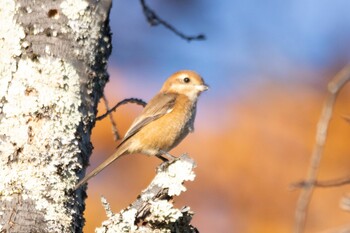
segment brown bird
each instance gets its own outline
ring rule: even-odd
[[[74,188],[77,189],[122,155],[137,153],[156,156],[163,160],[168,160],[162,156],[172,157],[168,152],[182,141],[188,134],[194,130],[194,123],[196,112],[196,108],[197,100],[201,92],[206,91],[208,88],[203,79],[196,72],[188,70],[183,70],[175,73],[168,78],[158,94],[152,98],[143,110],[140,116],[137,117],[132,124],[114,153],[100,165],[82,179]]]

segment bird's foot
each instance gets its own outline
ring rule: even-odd
[[[159,151],[163,154],[156,155],[157,157],[163,161],[164,162],[160,164],[157,169],[159,171],[163,171],[173,162],[177,159],[178,159],[178,158],[165,151]]]

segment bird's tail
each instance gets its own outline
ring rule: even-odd
[[[96,175],[118,158],[123,155],[126,154],[127,148],[126,150],[125,146],[120,146],[122,147],[118,147],[116,151],[110,156],[101,164],[91,172],[87,175],[80,181],[76,185],[74,189],[75,190],[76,190],[82,186],[84,184],[90,179]]]

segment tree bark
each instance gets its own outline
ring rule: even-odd
[[[111,50],[108,16],[111,5],[109,0],[96,1],[70,0],[44,1],[2,0],[0,8],[0,165],[0,232],[81,232],[84,222],[82,215],[84,208],[85,190],[71,191],[78,179],[84,175],[92,149],[90,138],[91,130],[95,123],[97,105],[108,77],[106,66]]]

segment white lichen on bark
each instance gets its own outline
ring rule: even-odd
[[[84,50],[78,49],[74,50],[74,53],[79,57],[84,57],[89,58],[90,65],[95,65],[96,61],[96,53],[106,53],[104,45],[103,47],[98,44],[102,41],[108,44],[110,40],[109,35],[101,35],[100,30],[101,22],[94,17],[95,14],[99,14],[99,11],[93,10],[91,9],[91,5],[89,5],[88,1],[80,0],[65,0],[59,5],[62,11],[68,20],[67,27],[74,32],[73,34],[74,38],[80,46],[84,48]],[[101,63],[107,63],[107,58],[101,56],[100,59],[106,59]],[[81,38],[81,35],[83,35],[89,38]],[[103,11],[102,13],[106,14],[108,13]],[[105,2],[101,1],[101,5]],[[99,7],[102,8],[103,6]]]
[[[151,183],[130,206],[116,214],[112,214],[109,206],[104,198],[102,200],[103,206],[105,207],[108,219],[102,223],[102,226],[96,229],[96,233],[129,232],[141,233],[150,232],[197,232],[197,229],[190,225],[193,214],[187,206],[181,209],[175,208],[172,201],[174,196],[178,196],[182,192],[186,190],[183,184],[186,181],[193,181],[195,177],[193,170],[195,166],[195,162],[186,155],[184,155],[173,161],[162,164],[157,170],[157,174]]]
[[[186,191],[186,188],[181,181],[193,181],[195,177],[193,170],[194,166],[195,166],[194,161],[188,160],[190,159],[183,155],[182,160],[178,160],[178,162],[170,164],[166,171],[159,170],[156,177],[154,179],[151,184],[151,186],[158,186],[164,189],[168,189],[168,196],[180,195],[180,193]]]
[[[0,55],[0,71],[1,77],[0,94],[3,96],[6,92],[8,84],[12,77],[12,72],[16,70],[16,62],[12,58],[13,56],[17,56],[21,55],[21,45],[20,41],[25,37],[25,34],[23,28],[16,24],[15,20],[13,18],[13,13],[16,9],[15,1],[9,0],[4,0],[1,2],[0,19],[1,24],[0,31]]]
[[[73,1],[80,6],[78,13],[70,1],[46,2],[40,1],[35,4],[30,1],[21,1],[5,0],[1,2],[0,13],[0,166],[0,231],[33,232],[80,232],[83,224],[81,215],[84,195],[79,191],[76,197],[70,191],[78,180],[77,173],[87,163],[81,162],[91,153],[90,135],[97,104],[101,92],[96,94],[96,90],[100,91],[107,80],[106,64],[110,48],[106,48],[109,36],[103,34],[108,12],[103,17],[93,17],[101,13],[85,1]],[[44,23],[42,19],[49,20]]]
[[[69,215],[65,214],[65,206],[62,204],[66,201],[62,185],[72,187],[76,179],[74,170],[80,165],[70,166],[78,160],[76,156],[80,151],[75,135],[77,125],[81,120],[82,116],[78,109],[81,103],[79,92],[79,78],[73,68],[63,61],[39,58],[39,62],[33,62],[29,60],[20,60],[17,65],[17,71],[13,72],[11,84],[1,81],[0,86],[7,85],[7,97],[3,96],[6,100],[2,110],[3,116],[0,126],[0,131],[4,138],[1,143],[0,167],[2,166],[0,183],[1,197],[10,198],[13,193],[20,192],[23,199],[29,198],[35,202],[38,210],[46,210],[45,220],[59,221],[63,224],[70,224],[71,220]],[[67,180],[62,184],[62,175],[57,172],[58,167],[64,172]],[[48,199],[54,199],[55,203],[49,203]],[[8,166],[9,161],[15,161]]]

